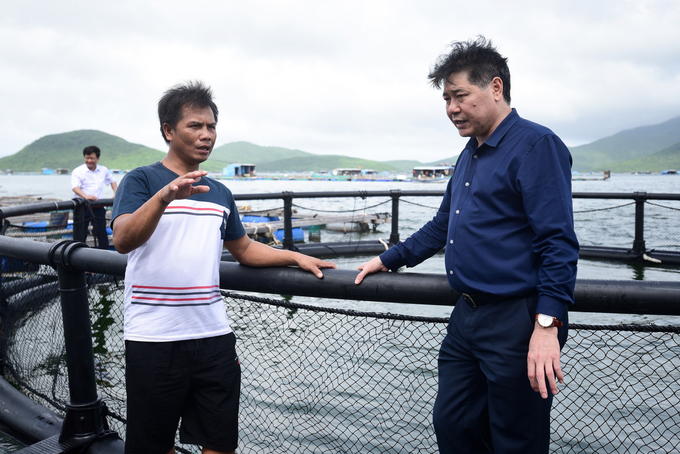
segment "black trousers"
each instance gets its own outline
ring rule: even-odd
[[[440,453],[548,454],[550,441],[550,413],[553,397],[548,387],[549,397],[545,400],[531,388],[527,373],[527,360],[529,343],[534,327],[537,295],[524,298],[516,298],[472,308],[461,297],[452,313],[446,335],[441,347],[438,363],[439,371],[439,389],[435,404],[433,417]],[[568,325],[565,314],[564,326],[557,331],[561,347],[566,341]]]
[[[106,209],[102,206],[97,208],[85,209],[85,218],[84,216],[85,229],[88,229],[90,224],[93,226],[93,235],[96,240],[96,247],[102,249],[109,249],[109,245],[108,236],[106,228]]]

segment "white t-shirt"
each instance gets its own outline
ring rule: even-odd
[[[153,234],[146,243],[129,253],[125,279],[125,292],[124,339],[133,341],[160,342],[195,339],[223,335],[231,332],[219,288],[219,268],[223,242],[242,237],[245,233],[231,192],[221,183],[205,177],[196,185],[207,185],[211,189],[208,193],[194,195],[189,199],[173,201],[166,209]],[[179,176],[159,163],[133,170],[123,178],[114,201],[112,225],[118,215],[134,212],[163,187]]]
[[[83,164],[72,171],[71,178],[71,188],[79,187],[86,195],[94,195],[98,199],[102,197],[103,190],[105,186],[109,185],[115,181],[113,177],[105,166],[98,165],[94,171],[89,170],[86,164]],[[81,196],[75,195],[77,198]]]

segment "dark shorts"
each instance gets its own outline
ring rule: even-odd
[[[165,454],[174,446],[177,427],[181,417],[180,442],[220,451],[233,451],[237,448],[238,428],[238,412],[240,389],[241,369],[235,350],[235,335],[231,333],[223,336],[185,341],[169,342],[144,342],[126,341],[127,432],[125,453]]]

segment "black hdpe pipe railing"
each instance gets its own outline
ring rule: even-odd
[[[259,193],[251,194],[234,194],[236,201],[253,200],[284,200],[284,229],[283,248],[290,250],[300,250],[313,256],[317,250],[319,255],[328,255],[360,253],[377,254],[383,250],[383,245],[377,241],[359,241],[348,247],[319,248],[306,245],[302,247],[294,245],[292,222],[293,198],[309,198],[390,197],[392,201],[392,217],[389,244],[394,246],[399,240],[399,202],[401,197],[441,197],[445,192],[441,190],[417,191],[390,190],[388,191],[363,191]],[[680,200],[680,194],[673,194],[637,192],[632,193],[573,193],[573,198],[592,199],[619,199],[635,201],[635,237],[631,248],[601,247],[581,245],[580,256],[586,258],[632,261],[658,260],[662,263],[676,265],[680,264],[680,253],[673,251],[647,251],[644,236],[644,205],[647,200]],[[73,238],[77,241],[85,241],[87,232],[83,221],[85,212],[88,207],[111,206],[114,199],[102,199],[95,202],[88,202],[81,199],[74,199],[69,201],[40,203],[13,207],[0,207],[0,219],[5,227],[8,223],[7,218],[14,216],[61,210],[74,209],[74,225]],[[353,251],[353,247],[358,244],[359,248]]]
[[[10,386],[0,378],[0,421],[23,432],[26,437],[46,437],[41,441],[22,450],[21,454],[38,453],[44,454],[79,451],[85,453],[122,453],[124,444],[115,433],[108,430],[103,415],[104,407],[96,390],[89,311],[85,271],[124,277],[128,257],[115,252],[89,248],[83,243],[67,241],[52,245],[23,239],[0,236],[0,256],[56,267],[62,304],[70,396],[66,415],[58,435],[54,434],[57,423],[51,412],[12,391],[2,392]],[[232,290],[340,299],[454,306],[459,296],[449,285],[445,275],[407,273],[378,273],[368,276],[361,285],[354,285],[358,271],[325,269],[323,280],[297,268],[284,267],[268,268],[253,268],[223,261],[220,265],[220,288]],[[578,280],[576,286],[576,302],[572,311],[641,314],[680,315],[680,282]]]
[[[353,283],[359,271],[325,269],[323,279],[293,267],[255,268],[222,261],[220,265],[220,288],[232,290],[328,298],[417,304],[454,305],[459,295],[449,287],[446,275],[401,272],[397,273],[378,273],[368,276],[360,286]],[[680,282],[597,280],[577,279],[575,297],[576,303],[570,310],[577,312],[592,312],[638,314],[680,315]],[[124,277],[128,256],[114,252],[92,248],[81,247],[70,249],[68,257],[68,265],[73,271],[98,273]],[[0,236],[0,256],[46,265],[50,265],[49,253],[51,245],[19,238]],[[54,260],[61,260],[61,255],[55,254]]]
[[[113,199],[100,199],[96,201],[88,201],[81,198],[70,199],[72,200],[49,202],[41,202],[32,204],[4,207],[0,207],[0,224],[4,232],[9,224],[8,218],[12,217],[57,211],[62,211],[73,210],[73,236],[74,240],[84,242],[87,236],[87,230],[84,221],[86,212],[89,208],[108,207],[113,205]]]
[[[78,453],[122,453],[124,445],[116,433],[109,430],[104,415],[105,407],[97,391],[96,386],[87,283],[85,270],[71,266],[72,252],[78,249],[90,249],[82,242],[64,241],[50,245],[45,243],[21,240],[21,242],[10,241],[0,255],[54,267],[57,271],[62,314],[70,399],[66,404],[66,414],[58,434],[53,434],[55,425],[53,414],[39,409],[14,393],[10,394],[13,406],[28,411],[21,415],[8,416],[2,420],[17,431],[27,426],[31,429],[20,433],[25,437],[30,438],[46,435],[43,439],[17,452],[22,454]],[[0,388],[5,388],[5,380],[0,383]],[[1,237],[6,242],[11,238]],[[114,252],[107,256],[118,256]],[[2,403],[9,406],[3,398]],[[103,269],[111,269],[105,265]]]

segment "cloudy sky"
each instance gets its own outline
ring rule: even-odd
[[[397,0],[289,1],[285,0],[213,1],[74,1],[25,0],[3,4],[0,25],[0,157],[12,154],[44,135],[94,128],[162,151],[166,149],[157,126],[156,104],[165,89],[179,82],[198,78],[212,86],[220,111],[217,145],[237,141],[299,149],[317,154],[342,154],[378,160],[415,159],[425,162],[457,155],[464,143],[446,117],[441,94],[428,86],[427,73],[437,56],[446,51],[449,43],[482,34],[491,39],[508,59],[512,75],[512,105],[524,117],[551,127],[570,147],[589,142],[629,128],[659,123],[680,115],[680,2],[647,0],[549,0],[405,1]]]

